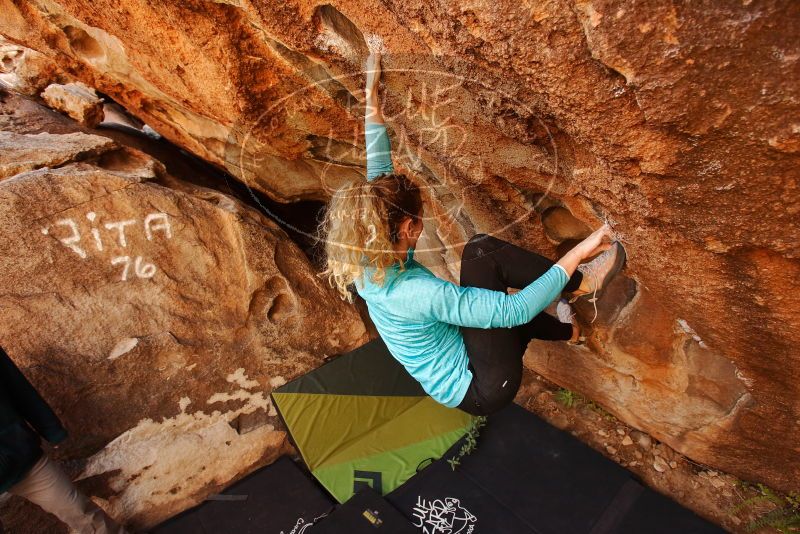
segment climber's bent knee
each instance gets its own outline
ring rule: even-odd
[[[461,410],[476,416],[485,416],[497,412],[512,403],[519,387],[519,382],[515,380],[513,384],[508,382],[502,387],[491,388],[491,391],[486,394],[479,392],[473,381],[463,401],[458,407]]]

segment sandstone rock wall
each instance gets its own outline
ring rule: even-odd
[[[660,2],[617,0],[518,2],[393,1],[183,2],[0,0],[0,34],[55,59],[66,72],[115,99],[166,137],[278,200],[324,199],[332,187],[363,172],[361,67],[371,35],[380,35],[387,51],[384,96],[398,164],[426,185],[435,219],[427,222],[424,260],[441,275],[457,277],[459,246],[476,231],[488,232],[553,255],[566,232],[543,232],[540,216],[549,208],[562,207],[588,227],[610,220],[626,245],[630,261],[614,295],[608,296],[586,352],[564,353],[561,347],[531,345],[527,364],[564,385],[591,395],[608,409],[698,461],[785,489],[797,489],[800,478],[800,334],[798,280],[798,165],[800,145],[798,114],[800,4],[786,1]]]
[[[6,94],[0,104],[0,171],[0,221],[4,229],[0,238],[0,299],[2,307],[0,342],[60,415],[72,435],[59,455],[71,459],[83,486],[102,499],[110,513],[134,526],[150,526],[196,503],[229,482],[286,451],[286,435],[268,396],[272,388],[322,363],[323,358],[365,342],[365,328],[355,310],[343,304],[314,273],[307,259],[276,223],[226,194],[185,183],[168,175],[160,162],[103,136],[86,133],[67,120],[24,99]]]

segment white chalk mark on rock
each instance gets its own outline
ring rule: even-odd
[[[125,227],[135,224],[136,220],[130,219],[126,220],[108,223],[104,225],[106,229],[110,230],[117,229],[118,233],[118,239],[120,246],[125,247],[127,246],[127,242],[125,234]]]
[[[91,228],[91,233],[95,241],[95,245],[97,250],[99,251],[103,251],[103,246],[99,231],[97,228]]]
[[[269,383],[272,388],[276,388],[286,384],[286,379],[281,376],[278,376],[270,378]]]
[[[134,337],[130,338],[125,338],[119,341],[114,347],[109,354],[107,358],[109,360],[114,360],[130,351],[138,345],[139,339]]]
[[[141,256],[137,256],[135,260],[135,271],[136,275],[140,278],[149,278],[153,277],[156,271],[155,265],[148,263],[144,263]]]
[[[112,265],[117,265],[121,263],[125,264],[123,271],[121,275],[121,281],[126,281],[127,279],[128,272],[130,265],[130,258],[127,256],[119,256],[112,259],[111,262]]]
[[[177,403],[181,411],[176,416],[157,421],[147,418],[117,437],[89,459],[78,480],[107,473],[109,486],[117,494],[109,503],[108,513],[124,521],[139,511],[144,503],[158,502],[161,507],[172,500],[175,505],[198,502],[208,491],[208,487],[224,485],[235,476],[265,457],[269,452],[277,450],[286,439],[284,432],[276,432],[273,425],[267,424],[241,435],[229,423],[243,413],[250,413],[269,403],[261,393],[255,395],[244,392],[252,397],[241,408],[223,413],[215,411],[209,415],[203,412],[185,413],[191,402],[186,396]],[[181,488],[175,495],[174,488]]]
[[[73,219],[63,219],[56,222],[55,224],[59,226],[66,226],[70,228],[72,235],[59,239],[61,243],[71,249],[83,259],[87,257],[86,253],[82,248],[77,245],[81,239],[80,233],[77,225]]]
[[[132,262],[130,256],[118,256],[111,260],[111,265],[117,265],[124,262],[124,266],[120,280],[123,281],[127,281],[130,267],[132,263],[134,264],[134,272],[137,277],[142,278],[149,278],[153,277],[156,271],[155,265],[148,263],[143,263],[141,256],[137,256],[133,262]]]
[[[681,330],[685,333],[689,335],[698,343],[701,348],[707,348],[707,345],[705,343],[693,328],[689,325],[687,321],[679,318],[677,322]]]
[[[151,213],[146,216],[144,222],[145,233],[148,241],[152,240],[154,230],[159,230],[163,231],[167,239],[171,239],[172,235],[171,230],[171,226],[166,213]],[[151,224],[157,220],[161,221],[151,227]]]
[[[152,278],[158,269],[154,264],[144,261],[143,256],[137,256],[131,260],[130,256],[120,255],[111,259],[111,265],[125,264],[121,277],[122,282],[128,280],[131,266],[133,264],[135,275],[140,278]],[[155,232],[162,232],[166,239],[171,239],[173,234],[167,213],[155,212],[146,215],[143,224],[145,236],[148,241],[153,241]],[[71,234],[58,240],[65,246],[69,248],[83,259],[87,259],[87,252],[77,244],[81,241],[81,232],[75,220],[70,218],[59,220],[55,225],[68,227]],[[134,218],[120,221],[104,223],[103,227],[107,230],[116,232],[116,240],[119,246],[127,248],[128,244],[128,238],[125,228],[137,224]],[[93,225],[90,229],[96,251],[101,252],[105,249],[100,229]],[[97,212],[91,211],[86,214],[86,219],[92,223],[99,222]],[[42,234],[51,235],[51,226],[46,226],[41,229]]]
[[[249,380],[245,372],[244,368],[238,368],[235,372],[227,376],[226,379],[229,383],[234,383],[238,385],[244,389],[251,389],[260,385],[257,380]]]

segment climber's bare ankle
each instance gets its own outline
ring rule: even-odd
[[[580,337],[580,327],[576,324],[572,324],[573,331],[572,336],[569,341],[571,343],[575,343],[579,341]]]
[[[564,294],[569,297],[570,303],[576,298],[589,293],[591,290],[588,279],[589,278],[584,276],[578,288],[570,292]]]
[[[580,295],[589,293],[592,289],[589,280],[589,276],[584,276],[581,281],[579,288],[575,292]]]

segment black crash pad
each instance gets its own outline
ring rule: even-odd
[[[295,534],[311,529],[308,525],[333,510],[335,503],[320,486],[288,457],[284,456],[272,464],[259,470],[226,489],[223,493],[169,520],[149,532],[156,534]]]
[[[477,449],[462,460],[454,472],[446,459],[456,455],[463,442],[457,442],[443,458],[434,462],[385,498],[425,532],[451,532],[457,534],[533,533],[538,534],[599,534],[614,533],[623,534],[646,533],[716,534],[724,531],[667,498],[643,486],[626,470],[565,432],[551,426],[535,415],[516,405],[512,405],[490,417],[479,438]]]
[[[328,516],[322,519],[308,530],[313,534],[420,534],[420,530],[414,528],[406,518],[374,490],[367,486],[362,489]]]

